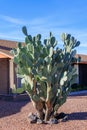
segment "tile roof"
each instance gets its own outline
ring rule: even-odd
[[[76,54],[76,58],[80,58],[81,60],[81,62],[87,62],[87,55],[80,54]]]
[[[0,40],[0,53],[6,55],[10,58],[14,57],[13,56],[10,52],[10,50],[14,49],[12,48],[17,48],[17,42],[16,41],[4,40]],[[76,58],[81,58],[81,62],[87,62],[87,55],[80,54],[76,54]]]
[[[9,58],[13,58],[13,56],[10,52],[12,49],[17,47],[17,42],[15,41],[4,40],[0,40],[0,53],[5,55]]]
[[[16,48],[17,46],[17,42],[15,41],[4,40],[0,40],[0,46],[3,46],[9,48]]]

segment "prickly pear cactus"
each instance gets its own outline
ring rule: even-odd
[[[45,121],[45,122],[49,120],[57,113],[58,109],[66,100],[67,96],[70,91],[70,88],[76,76],[76,71],[74,67],[72,66],[72,62],[76,60],[75,56],[76,52],[75,47],[79,46],[80,42],[76,40],[76,39],[69,34],[67,34],[63,33],[61,37],[62,40],[64,44],[63,45],[63,49],[60,49],[57,44],[56,38],[50,32],[50,34],[49,38],[44,40],[42,44],[41,37],[41,36],[39,33],[37,36],[33,37],[30,35],[28,35],[26,27],[23,27],[22,30],[25,35],[25,42],[24,44],[20,43],[18,43],[18,47],[16,49],[12,50],[12,52],[14,55],[14,63],[17,64],[17,75],[22,78],[21,82],[22,84],[22,88],[18,89],[18,92],[21,92],[25,90],[28,94],[29,95],[34,106],[38,112],[38,115],[40,119]]]

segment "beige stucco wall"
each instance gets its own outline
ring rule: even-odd
[[[12,59],[10,59],[9,62],[9,89],[12,90],[14,86],[14,64]]]
[[[16,88],[17,88],[18,81],[16,71],[16,67],[18,67],[14,64],[13,59],[10,59],[9,62],[9,93],[12,93],[12,90]]]

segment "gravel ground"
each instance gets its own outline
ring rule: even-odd
[[[32,107],[32,103],[27,101],[19,102],[11,102],[0,100],[0,130],[87,130],[87,96],[71,96],[69,97],[68,97],[66,102],[59,110],[59,112],[63,112],[67,114],[68,114],[68,120],[65,122],[61,122],[55,125],[43,124],[29,124],[28,115],[31,112],[36,112],[34,108]]]

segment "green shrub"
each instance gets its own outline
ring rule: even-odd
[[[78,84],[74,84],[71,86],[71,90],[72,92],[76,91],[87,90],[87,86],[85,86]]]

